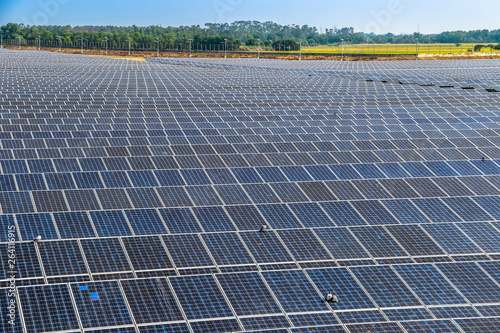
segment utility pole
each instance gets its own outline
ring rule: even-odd
[[[157,48],[157,57],[159,57],[159,49],[160,47],[159,44],[160,46],[159,39],[160,38],[156,38]]]
[[[300,40],[299,45],[299,49],[300,47],[299,54],[299,62],[301,59],[302,47],[301,49],[302,40],[301,42]]]
[[[105,37],[105,53],[107,56],[108,52],[108,37]]]
[[[61,36],[58,36],[59,42],[59,51],[61,54],[62,50],[62,43]]]
[[[419,46],[419,38],[415,38],[416,42],[416,59],[414,60],[418,60]]]
[[[260,39],[258,39],[258,59],[260,59]]]
[[[41,41],[41,36],[38,36],[38,49],[40,52],[41,49],[41,45],[40,47]]]
[[[128,53],[129,57],[131,54],[131,39],[129,36],[128,41],[128,50],[129,48]]]

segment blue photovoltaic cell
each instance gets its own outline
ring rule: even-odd
[[[301,228],[302,226],[290,210],[285,204],[276,204],[274,205],[261,205],[257,206],[262,214],[266,219],[268,223],[272,228],[279,229],[297,228]]]
[[[462,263],[438,263],[437,266],[462,294],[472,303],[492,303],[497,302],[500,297],[500,287],[496,284],[473,262],[464,262]]]
[[[274,232],[270,230],[263,232],[242,232],[240,235],[253,256],[258,263],[292,262],[293,258],[288,253],[284,246],[283,246]]]
[[[161,219],[156,210],[152,209],[143,209],[139,210],[125,210],[125,214],[135,234],[138,235],[165,234],[168,233]]]
[[[330,169],[334,172],[339,179],[345,179],[343,180],[352,179],[360,179],[363,177],[350,165],[329,165]]]
[[[318,294],[311,283],[307,278],[303,271],[297,270],[290,271],[270,271],[262,272],[262,274],[281,304],[285,312],[300,312],[319,311],[326,310],[327,308],[326,304],[320,300],[323,298]]]
[[[258,183],[262,182],[262,181],[256,171],[252,168],[233,168],[231,170],[235,176],[238,181],[243,184],[244,183]]]
[[[54,213],[53,217],[60,235],[62,239],[69,238],[87,238],[96,236],[92,227],[92,224],[87,214],[83,212],[62,212],[58,213]]]
[[[191,327],[194,333],[199,333],[212,332],[216,333],[231,332],[239,331],[241,328],[236,319],[224,319],[222,320],[216,320],[204,321],[190,322]]]
[[[161,186],[180,186],[185,185],[185,183],[178,170],[155,170],[154,173],[156,176]]]
[[[0,266],[2,270],[0,274],[0,279],[5,279],[10,278],[11,274],[15,274],[16,278],[21,278],[42,277],[42,272],[34,244],[31,242],[26,243],[16,243],[13,250],[11,245],[10,249],[7,244],[0,244],[1,253],[4,253],[5,259],[0,262]],[[19,285],[18,280],[15,285]],[[15,258],[11,258],[13,254]]]
[[[482,173],[470,163],[467,161],[447,161],[447,163],[461,175],[463,176],[472,175],[482,175]]]
[[[318,240],[312,231],[308,229],[295,229],[291,230],[277,230],[278,234],[297,261],[322,260],[331,260],[332,258]]]
[[[488,317],[498,317],[500,314],[500,305],[496,304],[498,305],[480,305],[475,307],[483,316]]]
[[[158,278],[154,279],[124,280],[120,281],[132,313],[137,324],[153,323],[158,322],[180,321],[184,320],[182,314],[165,278]]]
[[[439,319],[446,318],[456,318],[477,317],[481,316],[476,312],[472,306],[452,306],[450,307],[433,307],[429,308],[432,313]]]
[[[373,257],[377,258],[384,257],[392,257],[409,256],[402,247],[397,244],[397,243],[383,227],[379,226],[368,226],[364,227],[352,227],[351,230],[357,238]]]
[[[477,197],[471,198],[475,201],[495,219],[500,221],[500,197],[496,196],[488,196],[484,197]]]
[[[428,162],[424,162],[424,165],[428,168],[435,174],[439,177],[456,176],[460,175],[445,162],[443,161],[430,161]]]
[[[286,182],[287,180],[286,176],[282,173],[278,167],[257,167],[256,170],[264,181],[267,182]]]
[[[248,206],[225,206],[226,210],[232,219],[234,223],[239,230],[260,230],[261,227],[266,224],[265,220],[260,216],[259,212],[255,206]]]
[[[471,240],[453,224],[443,223],[438,224],[427,224],[422,226],[439,245],[449,254],[461,254],[478,253],[482,253],[482,250],[477,247]]]
[[[321,206],[335,223],[340,226],[365,225],[366,223],[363,219],[354,209],[348,202],[326,202],[321,204]]]
[[[443,202],[446,204],[465,221],[489,221],[494,219],[489,215],[476,203],[472,199],[465,197],[458,198],[442,198]]]
[[[130,171],[129,170],[128,175],[134,187],[154,187],[159,185],[154,176],[153,172],[149,170],[144,170],[142,171]]]
[[[347,228],[323,228],[314,230],[335,259],[345,259],[366,258],[370,258],[370,255],[363,249],[361,245],[349,231]]]
[[[126,250],[131,263],[135,270],[148,270],[173,268],[173,266],[159,237],[143,237],[126,237],[122,238]]]
[[[27,287],[19,288],[19,297],[22,304],[24,324],[28,332],[38,332],[65,331],[73,329],[79,329],[78,321],[67,285],[61,284],[62,285],[39,286]]]
[[[482,262],[478,264],[489,274],[489,275],[499,283],[500,283],[500,262],[498,261],[491,261],[489,262]]]
[[[20,214],[16,215],[17,225],[18,225],[21,236],[24,241],[31,241],[39,235],[44,239],[57,239],[59,238],[56,231],[50,214]]]
[[[411,176],[403,169],[399,163],[379,163],[381,164],[376,164],[381,171],[390,178],[406,178]]]
[[[272,295],[261,278],[259,274],[255,272],[245,273],[223,274],[216,276],[219,282],[233,308],[238,316],[248,315],[281,313],[279,306],[276,303]],[[244,301],[240,298],[244,295]]]
[[[404,163],[399,164],[413,177],[434,177],[434,174],[423,164],[419,162],[408,162]]]
[[[19,190],[23,191],[46,190],[44,179],[42,174],[17,174],[19,175],[15,175],[17,185]]]
[[[132,320],[118,285],[117,281],[108,281],[104,282],[91,282],[72,284],[70,285],[83,328],[103,327],[110,326],[116,326],[132,324]]]
[[[385,175],[379,170],[375,164],[354,164],[353,166],[363,178],[367,179],[380,178],[385,178]]]
[[[139,332],[142,333],[162,333],[166,332],[173,333],[190,333],[190,331],[186,323],[177,323],[175,324],[168,324],[154,325],[142,326],[139,328]]]
[[[16,191],[16,183],[13,175],[0,175],[0,191]]]
[[[289,204],[289,206],[303,225],[306,227],[329,227],[334,226],[329,218],[317,203],[297,203],[295,204]]]
[[[132,204],[135,208],[149,208],[162,207],[163,205],[154,189],[152,188],[130,188],[126,190],[126,191],[130,200],[131,200]],[[127,204],[124,208],[128,208]]]
[[[29,192],[0,192],[0,205],[3,214],[20,213],[29,213],[34,212],[34,209]]]
[[[239,318],[246,330],[250,330],[269,329],[274,328],[289,327],[290,324],[285,316],[269,316],[265,317],[257,317]]]
[[[228,231],[232,231],[236,230],[230,219],[222,207],[216,206],[214,207],[199,207],[193,208],[193,211],[204,230],[208,232]]]
[[[320,165],[317,165],[313,166],[305,166],[306,171],[314,178],[312,179],[320,181],[323,180],[336,180],[337,178],[328,167],[329,166]]]
[[[172,259],[177,267],[211,266],[214,265],[199,236],[194,234],[188,234],[184,235],[173,235],[163,236],[163,239]]]
[[[420,321],[404,322],[401,323],[405,329],[408,333],[431,332],[442,332],[457,333],[461,332],[451,321],[447,320],[428,320],[424,321]]]
[[[386,227],[387,229],[392,235],[405,249],[411,256],[432,255],[441,255],[446,254],[439,247],[424,231],[420,225],[391,225]]]
[[[211,184],[210,180],[206,174],[203,169],[187,169],[183,170],[180,170],[181,173],[187,184],[188,185],[202,185]]]
[[[303,326],[319,326],[339,324],[337,320],[331,312],[327,313],[315,313],[305,314],[289,315],[289,317],[294,326],[298,327]]]
[[[386,209],[379,201],[373,200],[369,200],[365,201],[354,201],[350,203],[362,216],[366,222],[370,225],[400,224]]]
[[[98,232],[99,236],[103,237],[116,236],[123,236],[132,235],[132,234],[122,211],[114,210],[116,211],[91,211],[90,214],[92,220]]]
[[[84,239],[80,241],[91,272],[94,273],[114,272],[123,271],[130,271],[131,269],[129,265],[124,251],[120,243],[118,238],[102,238],[100,239]]]
[[[401,199],[399,200],[382,200],[382,202],[393,215],[397,218],[399,222],[404,224],[409,223],[425,223],[430,222],[425,216],[410,200],[406,199]]]
[[[45,178],[49,190],[58,189],[76,189],[76,184],[75,184],[73,179],[71,173],[53,173],[49,174],[45,174]]]
[[[390,321],[416,320],[433,319],[433,317],[430,312],[429,312],[424,308],[402,308],[398,309],[386,309],[382,312],[387,316]]]
[[[328,268],[324,269],[305,270],[310,277],[321,293],[325,295],[331,292],[339,297],[339,303],[332,303],[330,304],[333,309],[358,309],[375,308],[375,306],[367,295],[346,268]]]
[[[373,299],[380,307],[416,306],[421,305],[419,301],[410,293],[408,289],[389,266],[365,266],[363,267],[351,267],[350,269]]]
[[[12,309],[11,301],[13,297],[12,291],[8,289],[2,289],[0,292],[0,314],[5,320],[0,321],[0,331],[7,333],[23,333],[23,327],[21,323],[21,317],[19,312],[14,312],[14,314],[11,318],[10,313],[9,305]]]
[[[381,333],[404,333],[404,331],[399,327],[397,323],[393,322],[387,323],[377,323],[361,324],[357,324],[347,325],[349,332],[354,333],[376,332]]]
[[[366,310],[364,311],[356,311],[340,312],[336,312],[337,315],[342,322],[346,324],[351,323],[377,322],[383,322],[387,321],[382,312],[378,310]]]
[[[88,274],[84,259],[77,241],[72,240],[70,241],[55,241],[45,242],[39,248],[40,255],[44,266],[45,274],[48,276],[73,275],[84,274]]]
[[[73,173],[73,176],[76,184],[78,188],[83,189],[104,188],[104,184],[102,182],[98,172],[75,172],[77,173]]]
[[[456,225],[485,251],[488,252],[500,252],[500,232],[489,223],[483,223],[478,222],[474,223],[461,223]]]
[[[214,184],[234,184],[238,182],[234,177],[229,169],[207,169],[206,171],[208,175]]]
[[[188,233],[201,232],[202,230],[196,220],[194,216],[188,208],[173,208],[171,209],[159,209],[160,214],[168,228],[171,233]]]
[[[185,314],[188,320],[196,319],[211,318],[232,317],[233,315],[223,295],[219,289],[215,281],[213,276],[206,275],[203,276],[169,277],[170,281]]]
[[[230,265],[251,264],[255,263],[236,233],[207,233],[202,235],[203,239],[214,259],[218,265]]]
[[[488,175],[496,175],[500,174],[500,167],[497,165],[492,161],[487,161],[483,162],[479,160],[470,160],[469,162],[482,172],[483,174]]]
[[[308,181],[312,180],[311,176],[309,175],[305,169],[299,166],[289,166],[287,167],[281,167],[281,171],[287,176],[290,181]]]
[[[433,222],[455,222],[460,221],[460,218],[438,198],[429,198],[425,199],[415,199],[411,201]]]
[[[475,318],[471,319],[458,319],[454,320],[464,332],[469,333],[494,333],[498,332],[498,327],[500,327],[500,318]]]

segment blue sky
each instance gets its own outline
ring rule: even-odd
[[[357,31],[381,33],[392,32],[397,34],[416,32],[419,25],[421,33],[435,33],[450,30],[500,29],[500,22],[497,18],[500,11],[500,1],[490,0],[330,0],[146,0],[0,0],[0,25],[10,22],[30,24],[73,25],[114,25],[127,26],[135,24],[140,26],[151,25],[174,26],[198,24],[202,25],[208,22],[232,22],[238,20],[272,21],[282,24],[314,25],[321,29],[336,27],[352,26]]]

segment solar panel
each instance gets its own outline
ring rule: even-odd
[[[104,282],[91,282],[71,284],[70,286],[82,326],[85,328],[116,326],[132,324],[132,319],[128,310],[126,304],[119,287],[117,281],[106,281]]]
[[[498,86],[499,63],[495,59],[378,62],[288,61],[259,59],[149,58],[139,62],[57,53],[0,49],[0,145],[0,223],[5,229],[0,245],[5,258],[0,279],[6,289],[13,271],[20,301],[16,327],[1,326],[3,331],[86,332],[128,333],[135,332],[235,332],[239,331],[294,332],[484,332],[497,331],[500,245],[500,168],[498,96],[485,88]],[[328,292],[338,297],[339,303],[324,303]],[[39,234],[43,238],[37,245],[33,241]],[[8,259],[15,253],[15,265]]]

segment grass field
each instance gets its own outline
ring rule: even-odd
[[[462,44],[458,46],[455,44],[418,44],[418,53],[416,44],[345,44],[343,48],[346,55],[350,54],[385,55],[405,55],[426,54],[461,54],[484,53],[500,53],[500,50],[496,50],[488,47],[483,48],[481,52],[473,52],[475,44]],[[303,46],[302,49],[302,53],[333,54],[342,54],[342,46],[329,46],[324,45],[315,47]],[[280,50],[282,53],[299,53],[299,50],[295,50]],[[275,52],[279,50],[270,50],[267,48],[261,48],[261,52]]]

